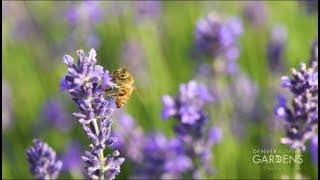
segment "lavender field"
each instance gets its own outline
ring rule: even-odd
[[[2,1],[2,179],[318,179],[318,0],[306,1],[70,1]]]

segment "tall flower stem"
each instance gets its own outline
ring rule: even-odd
[[[103,175],[104,171],[103,172],[104,168],[104,158],[103,149],[100,149],[99,152],[99,158],[101,171],[100,172],[100,179],[104,179],[104,173]],[[92,122],[97,136],[99,136],[99,129],[98,124],[96,119],[95,118]]]

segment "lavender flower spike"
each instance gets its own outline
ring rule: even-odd
[[[29,147],[26,151],[28,161],[30,165],[30,171],[34,176],[35,179],[56,179],[62,167],[62,161],[56,161],[56,153],[52,148],[47,145],[49,144],[44,143],[39,139],[34,139],[33,142],[33,146]]]
[[[81,157],[86,163],[86,169],[88,174],[91,179],[113,179],[120,171],[120,165],[124,162],[124,158],[113,159],[120,154],[116,151],[105,159],[103,151],[106,147],[111,145],[118,140],[114,137],[110,137],[112,120],[108,118],[109,114],[114,110],[109,107],[109,102],[104,99],[103,95],[103,90],[107,87],[113,87],[114,85],[112,82],[108,71],[103,71],[103,67],[95,64],[97,62],[96,57],[96,51],[92,48],[85,57],[83,50],[77,50],[78,58],[79,59],[77,65],[73,63],[73,58],[68,55],[64,55],[63,62],[68,65],[68,73],[62,80],[60,84],[61,91],[68,90],[73,100],[78,106],[80,112],[73,113],[74,116],[78,118],[83,130],[91,142],[90,147],[92,151],[86,151],[84,156]]]
[[[203,55],[205,55],[219,61],[222,61],[217,64],[221,64],[222,69],[220,68],[223,72],[228,72],[226,73],[232,74],[238,71],[238,68],[236,62],[239,56],[239,49],[237,43],[239,38],[243,32],[243,28],[241,19],[236,17],[231,17],[227,19],[218,15],[214,13],[209,13],[208,15],[198,21],[196,26],[195,33],[195,40],[196,54],[199,58]],[[222,56],[223,61],[219,60]]]
[[[211,165],[211,149],[213,145],[220,142],[222,138],[222,130],[219,128],[214,126],[210,128],[208,122],[210,120],[209,113],[205,111],[205,106],[213,101],[214,98],[211,92],[204,84],[200,84],[193,80],[189,82],[180,85],[179,92],[176,96],[172,97],[168,95],[164,95],[162,98],[162,102],[164,107],[162,111],[162,119],[167,119],[170,117],[175,117],[179,122],[173,127],[176,134],[176,144],[180,153],[184,156],[180,156],[179,160],[179,164],[168,161],[167,168],[179,170],[179,173],[183,173],[187,172],[191,173],[194,179],[199,179],[203,176],[208,176],[213,174],[214,170]],[[189,165],[185,167],[184,165]]]
[[[294,108],[289,108],[286,104],[286,100],[283,96],[279,100],[279,104],[275,108],[275,114],[286,121],[286,137],[282,138],[281,142],[289,146],[293,149],[299,149],[304,151],[306,148],[304,143],[316,134],[316,130],[318,126],[318,68],[317,61],[318,61],[317,57],[312,60],[314,63],[311,62],[311,67],[307,69],[307,65],[304,63],[300,63],[300,70],[292,69],[292,78],[285,76],[282,77],[282,86],[289,89],[293,93],[294,97],[292,101],[292,107]]]

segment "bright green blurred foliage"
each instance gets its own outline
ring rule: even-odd
[[[67,111],[71,113],[77,109],[66,92],[59,93],[59,84],[67,69],[61,60],[65,53],[76,58],[76,50],[81,48],[87,52],[93,47],[87,47],[79,35],[80,41],[71,46],[62,46],[63,42],[67,41],[69,33],[82,26],[69,26],[63,14],[71,2],[36,1],[24,2],[20,1],[14,2],[5,1],[2,8],[8,8],[7,15],[3,15],[2,22],[2,79],[7,81],[11,90],[12,115],[11,126],[2,132],[2,179],[23,178],[31,178],[24,150],[30,146],[33,138],[40,137],[57,151],[58,157],[63,153],[67,143],[74,139],[80,140],[85,150],[89,142],[86,138],[76,118],[69,119],[75,122],[72,130],[65,132],[57,131],[54,127],[40,130],[37,125],[40,120],[41,108],[48,98],[60,99],[66,103]],[[310,54],[310,42],[318,36],[318,22],[317,13],[309,15],[303,12],[298,2],[292,1],[267,1],[268,20],[264,27],[255,27],[244,21],[244,33],[240,40],[240,57],[238,61],[241,70],[258,83],[260,103],[267,107],[267,111],[259,116],[259,121],[250,125],[247,130],[247,137],[240,139],[234,138],[228,125],[232,110],[232,105],[227,104],[223,107],[213,106],[210,110],[212,118],[212,124],[223,127],[223,142],[213,147],[213,165],[217,171],[213,178],[225,179],[230,178],[280,178],[285,175],[291,175],[293,170],[275,171],[265,171],[263,165],[257,165],[252,162],[253,149],[262,147],[264,138],[271,138],[272,148],[287,148],[280,144],[280,138],[285,134],[279,130],[271,130],[265,127],[267,119],[274,119],[273,108],[277,101],[276,97],[271,97],[268,92],[270,88],[280,86],[280,76],[288,74],[291,67],[297,67],[300,61],[306,61]],[[160,115],[162,105],[160,99],[163,94],[176,94],[179,84],[187,82],[192,79],[195,71],[196,63],[191,59],[190,52],[192,47],[196,22],[208,12],[215,11],[226,16],[236,16],[243,17],[244,2],[192,1],[164,1],[162,5],[161,18],[156,22],[149,21],[140,24],[136,22],[129,10],[122,16],[108,16],[93,28],[100,40],[100,47],[96,48],[98,63],[110,71],[122,66],[121,48],[124,41],[133,38],[138,40],[141,44],[147,61],[146,65],[148,69],[148,84],[142,79],[135,79],[145,104],[134,93],[124,109],[148,132],[155,130],[160,131],[169,136],[173,136],[172,121],[162,121]],[[267,62],[266,47],[272,26],[277,23],[287,26],[288,38],[285,54],[285,70],[280,74],[272,74]],[[311,163],[309,150],[303,153],[304,162],[300,165],[302,176],[313,179],[318,177],[317,165]],[[12,29],[21,21],[27,23],[24,35],[20,38]],[[131,167],[125,163],[118,178],[128,178]],[[75,178],[76,176],[64,171],[60,178]],[[105,13],[110,12],[111,1],[107,1]],[[275,166],[288,167],[292,164],[281,164]]]

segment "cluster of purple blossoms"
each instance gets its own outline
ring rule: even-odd
[[[306,149],[305,145],[306,141],[313,137],[313,136],[317,136],[316,131],[318,124],[318,66],[317,47],[317,43],[313,44],[312,57],[310,63],[311,65],[308,69],[305,63],[300,63],[300,70],[298,71],[295,69],[291,69],[292,73],[292,78],[285,76],[282,77],[282,87],[290,89],[294,97],[292,101],[292,108],[287,106],[286,100],[283,96],[279,96],[279,104],[275,108],[275,115],[285,120],[286,137],[282,138],[281,141],[282,143],[287,145],[294,149],[299,149],[304,151]]]
[[[213,101],[213,97],[210,92],[204,84],[199,84],[193,80],[186,84],[181,84],[179,88],[179,95],[174,98],[168,95],[164,95],[162,98],[162,102],[164,106],[161,115],[162,119],[166,120],[172,116],[180,119],[182,124],[186,124],[193,125],[199,121],[205,119],[206,115],[203,109],[205,104]]]
[[[278,24],[279,25],[275,25],[272,29],[271,35],[271,39],[267,47],[267,55],[270,69],[273,71],[277,71],[275,70],[281,71],[283,67],[284,53],[285,47],[286,49],[287,32],[286,27],[282,25]]]
[[[131,116],[122,113],[117,116],[119,124],[115,133],[119,139],[119,143],[118,143],[113,147],[120,150],[120,152],[124,154],[132,165],[132,178],[145,179],[163,179],[182,178],[182,174],[188,170],[191,170],[193,166],[190,157],[186,156],[184,147],[181,141],[177,138],[167,139],[163,134],[159,133],[154,133],[145,135],[141,128],[135,124],[134,120]]]
[[[180,90],[178,95],[174,97],[165,94],[162,98],[162,102],[164,107],[162,111],[162,118],[165,120],[171,117],[177,118],[178,122],[174,127],[177,139],[181,142],[185,150],[185,155],[191,158],[194,162],[199,160],[201,163],[200,167],[197,163],[193,163],[193,167],[190,172],[194,178],[200,178],[203,173],[209,175],[213,173],[213,170],[211,164],[211,149],[212,145],[220,141],[222,137],[222,130],[219,128],[214,126],[207,129],[208,125],[209,115],[204,111],[205,105],[213,101],[213,97],[208,89],[203,85],[192,80],[189,83],[180,85]]]
[[[225,61],[219,63],[223,64],[222,69],[226,72],[231,74],[238,71],[238,68],[236,62],[239,56],[239,49],[237,43],[240,36],[243,32],[242,22],[239,18],[235,17],[230,18],[225,20],[212,12],[205,17],[199,20],[196,27],[195,34],[195,42],[196,50],[197,54],[204,54],[217,60],[221,58]]]
[[[33,142],[33,146],[29,147],[26,151],[28,161],[30,165],[30,171],[36,180],[37,179],[55,179],[57,178],[62,167],[62,163],[60,160],[56,161],[56,152],[50,147],[45,143],[38,139],[34,139]]]
[[[62,80],[60,84],[61,91],[67,90],[72,97],[72,100],[77,104],[80,111],[72,114],[79,119],[79,121],[85,133],[93,144],[90,144],[91,151],[86,151],[84,156],[81,157],[85,162],[87,166],[85,167],[90,178],[95,179],[113,179],[120,171],[120,165],[124,162],[124,158],[113,159],[117,156],[119,156],[119,152],[115,151],[104,158],[103,150],[108,146],[114,144],[118,139],[114,137],[110,137],[112,120],[108,118],[109,114],[114,110],[109,107],[109,102],[104,99],[103,94],[103,90],[108,87],[113,87],[114,83],[111,82],[111,78],[108,71],[103,71],[103,66],[96,65],[96,51],[92,48],[85,57],[83,50],[77,50],[78,60],[78,64],[73,63],[74,59],[68,55],[63,56],[63,62],[68,65],[68,73]]]

